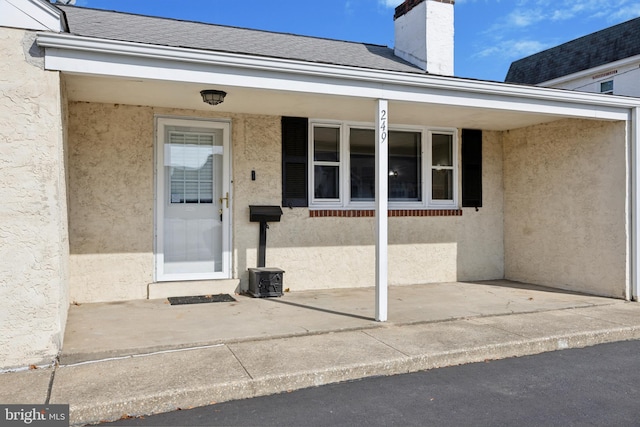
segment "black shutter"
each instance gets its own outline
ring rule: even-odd
[[[282,192],[283,190],[282,203],[282,207],[304,207],[308,206],[308,194],[307,168],[308,156],[308,119],[295,117],[282,117]]]
[[[477,130],[463,129],[462,132],[462,192],[462,207],[482,207],[482,130]]]

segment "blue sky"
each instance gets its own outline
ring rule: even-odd
[[[640,1],[634,0],[455,0],[455,76],[502,81],[512,61],[627,20],[640,16]],[[393,46],[393,9],[403,0],[76,0],[77,6],[82,6],[258,29]]]

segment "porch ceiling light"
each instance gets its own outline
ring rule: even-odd
[[[227,95],[226,92],[217,90],[202,90],[200,93],[203,99],[203,102],[214,106],[220,104],[224,101],[225,96]]]

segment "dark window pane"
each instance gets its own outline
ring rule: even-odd
[[[613,87],[613,80],[609,80],[611,81],[602,82],[600,85],[600,92],[603,93],[612,93],[614,88]]]
[[[449,169],[445,170],[432,170],[432,196],[433,200],[453,200],[453,170]]]
[[[421,135],[419,132],[411,132],[391,131],[389,134],[389,191],[388,195],[390,200],[399,201],[420,201],[422,192],[421,187]]]
[[[375,199],[375,131],[370,129],[351,129],[350,136],[350,169],[351,191],[351,200],[356,201],[370,201]]]
[[[314,193],[316,198],[336,199],[339,198],[339,171],[338,167],[332,166],[315,166],[314,171]]]
[[[422,192],[421,187],[421,133],[414,132],[390,131],[389,136],[389,188],[388,197],[395,201],[420,201]],[[368,129],[352,129],[350,136],[350,157],[351,201],[370,201],[375,199],[375,131]]]
[[[452,139],[452,135],[442,134],[432,134],[432,166],[453,166]]]
[[[339,128],[314,127],[314,161],[324,161],[337,162],[340,160],[339,155]]]

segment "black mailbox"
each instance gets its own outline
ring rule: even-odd
[[[258,268],[265,267],[266,257],[266,237],[268,225],[267,222],[280,222],[281,217],[283,212],[279,206],[270,206],[250,205],[250,222],[259,222],[260,224],[259,244],[258,251]]]
[[[279,206],[270,206],[250,205],[250,222],[280,222],[281,217],[283,213]]]

